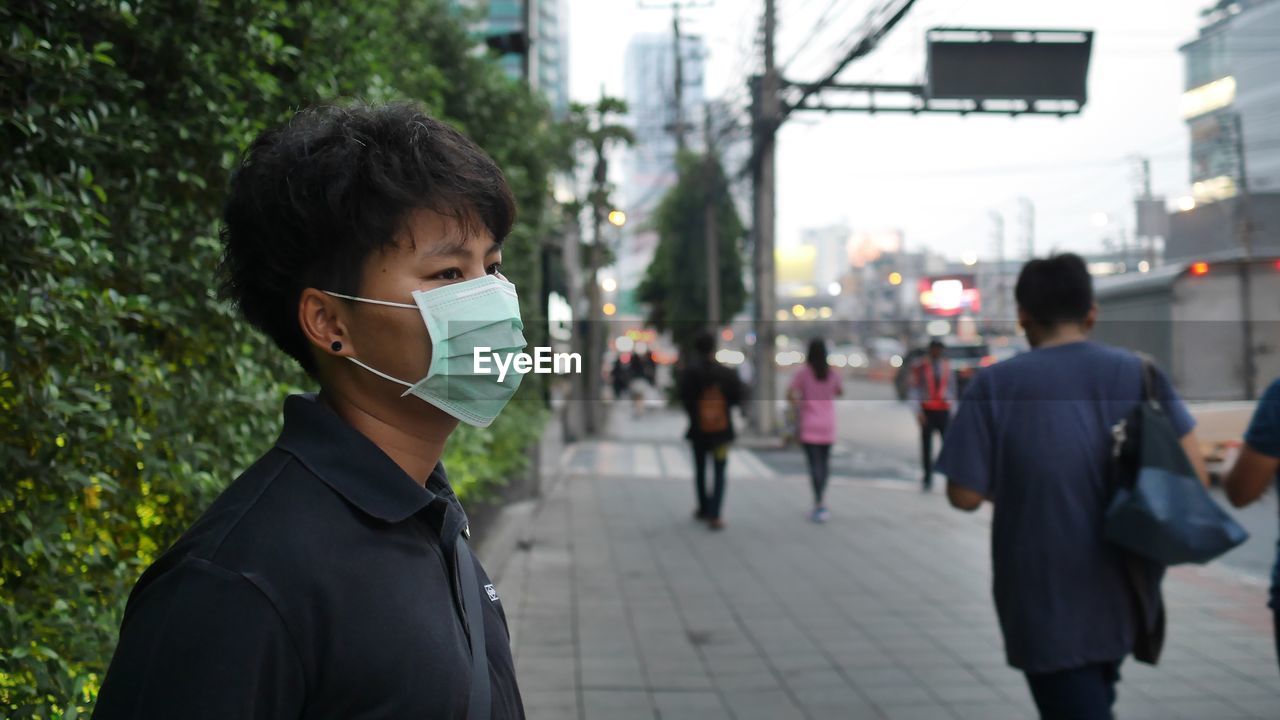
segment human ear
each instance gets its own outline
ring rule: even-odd
[[[1099,308],[1095,301],[1092,305],[1083,322],[1084,329],[1087,331],[1092,330],[1096,323],[1099,315]]]
[[[341,357],[354,355],[353,341],[345,328],[344,314],[345,309],[341,300],[313,288],[307,288],[302,291],[298,304],[299,324],[304,334],[317,353]]]

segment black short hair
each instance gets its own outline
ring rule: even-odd
[[[700,356],[708,356],[713,353],[716,344],[714,336],[710,332],[702,331],[695,337],[693,345],[696,353]]]
[[[1094,304],[1093,283],[1085,262],[1080,256],[1072,253],[1064,253],[1044,259],[1034,259],[1027,262],[1021,270],[1015,288],[1015,297],[1019,308],[1026,312],[1035,323],[1044,327],[1050,327],[1066,322],[1078,322],[1084,320]]]
[[[819,380],[825,380],[829,370],[828,354],[825,340],[821,337],[815,337],[810,340],[807,350],[806,357],[806,362]]]
[[[316,369],[311,351],[297,319],[297,304],[302,290],[308,287],[359,295],[359,281],[368,256],[393,244],[412,210],[427,209],[456,218],[467,227],[480,222],[500,243],[510,231],[515,219],[515,199],[500,169],[486,153],[459,132],[408,103],[382,105],[325,106],[301,111],[283,126],[268,130],[257,137],[232,175],[221,231],[224,253],[221,267],[223,295],[237,305],[243,315],[314,376]]]
[[[942,340],[935,338],[930,340],[927,347],[931,350],[935,348],[941,349],[945,349],[946,345]]]

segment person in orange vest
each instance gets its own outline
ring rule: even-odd
[[[933,453],[933,434],[937,433],[940,440],[944,438],[950,416],[951,400],[954,396],[952,371],[950,363],[944,356],[945,345],[939,339],[930,340],[927,353],[916,362],[911,375],[911,400],[917,404],[916,418],[921,430],[923,472],[922,491],[929,492],[932,487]]]

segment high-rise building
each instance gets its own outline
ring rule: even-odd
[[[531,2],[532,46],[530,53],[530,76],[532,85],[541,91],[550,103],[557,117],[561,117],[566,113],[569,102],[569,83],[568,0],[526,0]]]
[[[509,77],[519,79],[527,77],[531,87],[540,90],[547,99],[557,117],[563,116],[568,109],[568,0],[453,0],[456,6],[470,8],[484,8],[483,20],[472,28],[476,35],[482,38],[523,32],[527,21],[529,47],[527,56],[517,53],[507,53],[501,56],[500,63]]]
[[[657,241],[656,233],[646,230],[650,215],[664,194],[676,181],[675,159],[677,143],[674,131],[678,115],[676,110],[674,37],[669,34],[637,34],[631,39],[626,50],[624,69],[624,89],[629,108],[629,123],[636,141],[627,151],[622,192],[617,199],[629,216],[627,234],[618,253],[617,269],[619,286],[624,297],[638,284],[651,260]],[[687,148],[700,148],[704,95],[703,76],[705,45],[700,35],[683,35],[681,39],[682,81],[682,115]]]
[[[844,224],[837,224],[824,227],[801,230],[800,241],[802,246],[809,246],[813,248],[814,262],[814,272],[812,280],[818,294],[838,295],[839,280],[847,273],[851,265],[848,258],[847,248],[852,234],[850,228]],[[830,292],[834,284],[838,292]]]
[[[675,82],[676,69],[672,34],[637,34],[631,39],[626,51],[624,69],[624,86],[635,143],[628,153],[624,201],[632,214],[643,214],[654,206],[662,193],[675,182],[676,123],[677,117]],[[683,91],[681,104],[686,143],[690,147],[700,147],[701,114],[704,100],[703,69],[705,51],[702,37],[695,35],[683,35],[681,45]]]
[[[1185,91],[1182,98],[1183,113],[1191,132],[1191,179],[1196,200],[1203,202],[1223,199],[1237,194],[1241,167],[1241,148],[1250,191],[1280,192],[1280,79],[1276,70],[1275,53],[1280,44],[1280,3],[1273,0],[1222,0],[1202,13],[1204,23],[1197,38],[1181,48],[1186,64]]]
[[[1250,216],[1251,240],[1255,250],[1280,244],[1280,234],[1264,219],[1280,213],[1280,73],[1276,73],[1275,48],[1280,46],[1280,3],[1275,0],[1220,0],[1202,12],[1202,23],[1197,38],[1181,47],[1187,71],[1181,109],[1190,131],[1191,179],[1195,206],[1173,215],[1165,253],[1168,260],[1242,250],[1241,229],[1246,212]],[[1240,203],[1242,174],[1247,186],[1249,201],[1247,207]]]

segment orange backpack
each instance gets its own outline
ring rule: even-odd
[[[726,431],[729,426],[729,417],[728,404],[724,395],[719,386],[712,384],[702,390],[697,403],[698,429],[703,433],[716,433]]]

